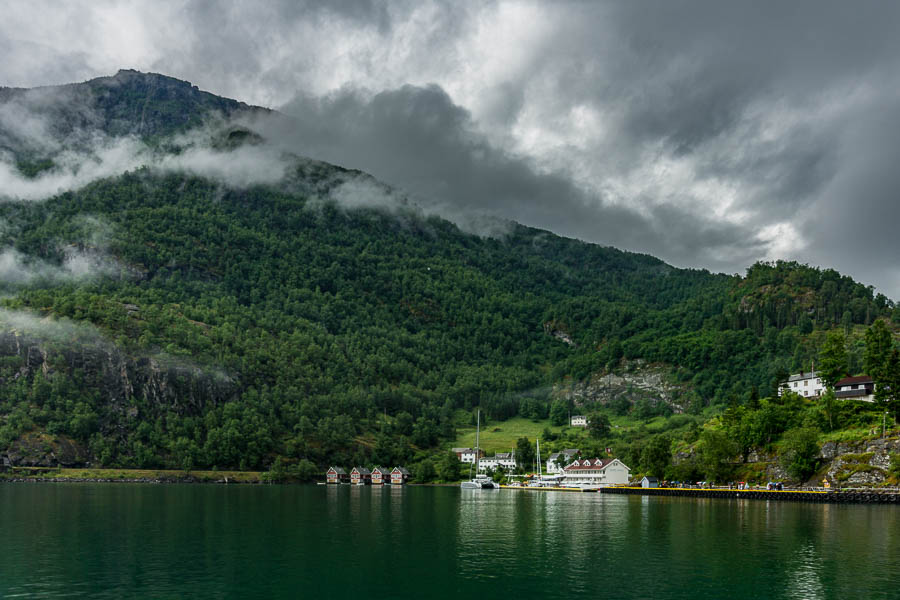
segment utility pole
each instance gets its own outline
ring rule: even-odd
[[[887,410],[885,409],[883,416],[883,428],[882,439],[884,439],[886,434],[886,420]]]

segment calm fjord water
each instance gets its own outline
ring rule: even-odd
[[[590,494],[460,490],[456,488],[375,488],[308,486],[238,486],[107,484],[0,484],[0,597],[201,598],[449,598],[487,594],[515,598],[900,598],[900,512],[896,507],[811,505],[743,500],[702,500]]]

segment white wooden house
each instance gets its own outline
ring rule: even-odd
[[[628,484],[630,477],[630,468],[616,458],[609,458],[603,459],[595,458],[574,461],[563,469],[564,474],[563,485],[571,487],[596,488],[614,485]]]
[[[570,420],[570,425],[576,427],[586,427],[588,424],[588,418],[584,415],[573,415]]]
[[[485,457],[481,458],[479,462],[479,467],[481,470],[485,470],[489,469],[494,470],[501,468],[508,471],[515,469],[516,465],[515,454],[514,452],[509,452],[507,453],[497,453],[493,456]]]
[[[777,392],[780,397],[786,389],[805,397],[817,397],[824,393],[826,387],[819,373],[814,371],[806,373],[804,372],[790,375],[787,381],[780,386]]]
[[[475,449],[471,448],[452,448],[452,450],[457,456],[462,463],[474,464],[476,460],[476,453]],[[484,457],[484,452],[480,449],[479,452],[480,456]]]
[[[552,453],[546,461],[544,472],[547,474],[554,474],[562,472],[562,467],[559,466],[558,462],[559,456],[564,456],[565,458],[564,464],[570,464],[574,458],[576,456],[580,454],[580,449],[568,448],[570,449],[565,449],[560,452]]]
[[[641,488],[659,488],[659,483],[657,477],[644,476],[641,481]]]

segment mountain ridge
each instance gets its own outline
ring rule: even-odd
[[[568,380],[583,381],[635,359],[668,366],[682,396],[666,400],[681,406],[719,406],[749,400],[751,387],[769,396],[783,372],[805,366],[818,353],[817,333],[844,323],[864,325],[896,313],[894,303],[851,278],[793,263],[757,264],[743,277],[673,267],[654,257],[596,245],[513,223],[499,238],[477,236],[390,199],[390,206],[368,201],[391,191],[367,175],[325,163],[292,158],[285,162],[290,186],[276,179],[236,186],[186,170],[143,167],[35,201],[8,201],[0,204],[0,245],[7,267],[32,276],[2,281],[5,309],[35,313],[50,327],[68,320],[93,326],[113,345],[109,370],[71,359],[72,337],[48,342],[20,330],[3,344],[0,370],[6,397],[0,404],[0,451],[35,429],[75,440],[93,461],[120,466],[235,466],[264,469],[277,457],[315,462],[426,462],[479,405],[492,420],[525,413],[545,418],[553,401],[552,386]],[[165,155],[173,136],[207,122],[223,101],[237,115],[248,106],[233,100],[182,101],[202,93],[187,82],[170,83],[179,92],[161,99],[150,92],[154,76],[120,70],[123,85],[106,86],[100,130],[106,135],[134,135],[150,108],[152,143]],[[189,388],[207,375],[175,370],[170,380],[150,377],[156,355],[227,373],[234,385],[229,394],[159,395],[160,385]],[[240,160],[243,147],[265,144],[245,123],[234,145],[207,149],[209,161]],[[347,204],[340,192],[352,180],[357,201]],[[228,120],[214,124],[228,138]],[[574,344],[562,343],[553,332],[563,332]],[[132,383],[109,380],[114,371]]]

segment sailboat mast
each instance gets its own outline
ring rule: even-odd
[[[480,462],[479,440],[480,432],[480,408],[477,412],[476,439],[475,452],[475,469],[476,477],[478,476],[480,468],[479,464]]]

